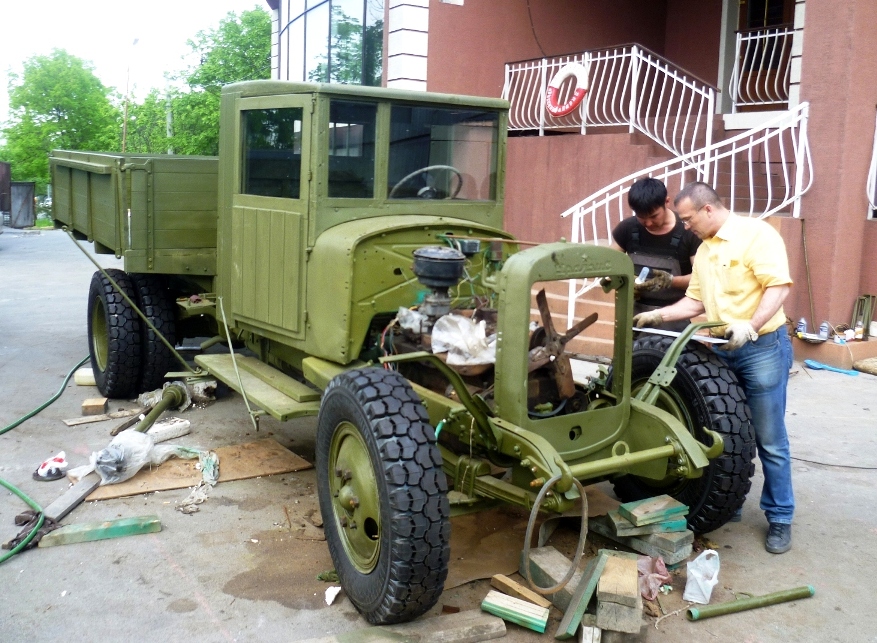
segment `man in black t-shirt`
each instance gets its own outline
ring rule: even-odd
[[[633,261],[636,275],[645,267],[649,268],[648,276],[643,282],[634,284],[634,314],[659,308],[674,303],[683,297],[690,281],[693,259],[701,240],[680,221],[672,209],[665,185],[657,179],[645,178],[635,182],[629,191],[628,202],[635,215],[620,222],[612,232],[613,240],[612,246],[628,254]],[[681,331],[688,325],[687,321],[665,323],[660,327],[669,330]]]

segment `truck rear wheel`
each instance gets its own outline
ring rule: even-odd
[[[704,426],[721,434],[724,441],[723,453],[711,461],[701,478],[685,479],[670,477],[662,481],[650,480],[628,475],[615,479],[614,484],[616,495],[626,502],[663,494],[668,494],[689,506],[688,525],[691,530],[700,533],[710,532],[724,525],[743,504],[751,485],[751,477],[754,471],[755,439],[749,408],[745,401],[745,395],[734,374],[707,348],[692,341],[676,363],[677,374],[669,388],[662,391],[655,405],[682,421],[696,439],[708,445],[710,440],[703,431]],[[663,357],[674,338],[651,335],[636,341],[633,348],[631,379],[632,395],[643,386]]]
[[[450,551],[450,528],[446,478],[442,468],[442,460],[426,411],[408,382],[396,372],[378,368],[364,368],[344,373],[332,379],[323,396],[317,427],[316,460],[319,499],[328,547],[340,581],[349,599],[371,624],[387,624],[408,621],[428,611],[440,597],[447,574]]]
[[[89,350],[96,384],[103,397],[123,399],[136,395],[141,363],[141,323],[133,309],[102,273],[98,271],[94,273],[90,283],[87,313]],[[130,277],[123,271],[116,269],[105,270],[132,301],[136,300],[136,291]]]
[[[159,275],[132,273],[131,277],[137,293],[136,302],[141,311],[172,346],[176,341],[176,327],[174,309],[175,303],[167,287],[165,278]],[[142,365],[137,393],[151,391],[161,387],[166,373],[172,369],[175,363],[175,357],[149,326],[141,322],[142,338]]]

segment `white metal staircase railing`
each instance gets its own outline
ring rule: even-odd
[[[789,208],[793,217],[800,217],[800,199],[812,185],[812,162],[807,134],[809,103],[805,102],[751,130],[627,176],[592,194],[562,213],[561,217],[572,217],[572,243],[611,244],[611,231],[628,213],[626,194],[637,179],[650,176],[664,180],[671,195],[690,181],[699,180],[709,183],[716,189],[729,209],[735,213],[762,218]],[[569,280],[568,326],[574,325],[575,299],[597,285],[598,280]]]
[[[502,96],[510,102],[509,130],[537,130],[541,136],[546,130],[579,128],[583,135],[588,127],[627,126],[630,132],[638,130],[676,155],[683,155],[711,144],[716,88],[685,72],[666,59],[638,45],[623,45],[617,47],[583,52],[569,55],[508,63],[505,67],[505,79]],[[588,90],[580,106],[567,116],[553,117],[546,108],[546,94],[549,82],[568,63],[579,63],[587,69]],[[563,83],[559,89],[558,103],[563,104],[573,95],[576,83],[574,78]]]
[[[789,100],[789,90],[792,46],[795,30],[792,26],[784,27],[762,28],[738,32],[736,36],[736,61],[729,84],[734,113],[742,106],[773,106],[783,109]]]

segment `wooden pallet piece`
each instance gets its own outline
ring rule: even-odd
[[[599,600],[608,601],[631,607],[636,607],[639,597],[637,562],[628,558],[609,556],[597,584],[597,595]]]
[[[82,503],[84,499],[100,485],[101,479],[97,473],[91,472],[80,480],[66,491],[42,511],[46,517],[58,522],[77,506]]]
[[[88,416],[101,415],[107,413],[108,401],[107,397],[100,397],[96,398],[89,398],[82,401],[81,410],[83,416]]]
[[[668,495],[662,495],[620,505],[618,510],[621,515],[635,526],[639,526],[676,519],[688,514],[688,507],[675,499]]]
[[[500,591],[510,596],[531,602],[541,607],[546,608],[551,607],[551,602],[539,594],[533,591],[510,578],[502,574],[496,574],[491,579],[491,586]]]
[[[646,535],[656,533],[677,532],[687,530],[687,521],[684,517],[677,519],[640,526],[636,526],[627,520],[616,510],[608,512],[608,517],[616,534],[620,536],[631,536]]]
[[[597,557],[588,562],[581,579],[573,594],[569,606],[556,631],[555,638],[561,640],[566,640],[574,637],[594,593],[599,579],[610,556],[606,550],[600,550]]]
[[[526,627],[543,634],[548,622],[549,609],[537,606],[529,602],[506,595],[496,590],[490,590],[481,603],[481,609],[503,619]]]
[[[557,584],[563,578],[570,568],[572,561],[558,551],[551,545],[530,550],[530,573],[533,583],[540,587],[551,587]],[[556,593],[544,595],[556,607],[564,612],[568,609],[573,593],[573,588],[577,587],[583,575],[583,571],[576,571],[568,583]],[[524,571],[524,558],[522,552],[519,570],[522,576],[526,578]]]
[[[616,535],[606,516],[589,519],[589,530],[645,555],[656,557],[660,556],[668,566],[678,563],[688,558],[692,552],[693,534],[690,530],[661,534],[652,534],[644,536],[634,536],[626,537]]]
[[[638,606],[632,607],[598,599],[597,605],[596,626],[603,630],[608,630],[633,634],[639,633],[643,624],[642,611],[642,598],[640,597]]]
[[[64,526],[43,536],[39,543],[39,548],[85,542],[158,532],[161,531],[161,523],[159,517],[154,515],[132,517],[100,522],[79,523]]]

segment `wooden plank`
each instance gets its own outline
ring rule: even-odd
[[[161,531],[161,522],[157,515],[123,518],[109,521],[82,523],[67,525],[49,533],[42,537],[39,543],[39,548],[100,540],[140,534],[153,533]]]
[[[533,591],[510,578],[502,574],[496,574],[491,579],[491,586],[508,595],[528,601],[542,607],[547,608],[551,606],[551,602],[539,594]]]
[[[104,414],[63,420],[64,424],[68,426],[72,426],[103,421],[113,419],[117,419],[134,416],[143,413],[144,409],[140,408],[136,408],[108,413]]]
[[[618,510],[621,515],[635,526],[640,526],[657,522],[663,522],[681,517],[688,514],[688,507],[675,499],[668,495],[662,495],[620,505]]]
[[[580,624],[593,595],[609,556],[607,550],[601,550],[596,558],[592,559],[586,567],[581,580],[575,590],[568,608],[555,633],[555,639],[565,640],[573,637]]]
[[[646,535],[656,533],[675,532],[679,532],[687,530],[687,520],[683,517],[675,520],[653,523],[641,526],[635,526],[627,520],[617,511],[609,511],[607,515],[612,526],[616,534],[620,536],[629,536]]]
[[[492,589],[483,600],[481,604],[481,609],[495,615],[543,634],[547,625],[549,613],[548,608],[543,608],[523,600],[509,596]]]
[[[598,599],[632,607],[636,607],[639,596],[637,562],[631,559],[611,556],[606,562],[602,573],[597,584],[597,593]]]
[[[214,450],[219,458],[219,482],[229,481],[303,470],[314,466],[279,444],[272,437],[254,442],[218,448]],[[152,469],[144,468],[133,477],[121,483],[101,486],[88,496],[88,501],[130,496],[150,492],[184,488],[197,485],[202,479],[201,473],[196,467],[198,459],[187,460],[172,458],[161,465]]]
[[[58,498],[42,511],[45,516],[57,522],[61,520],[100,485],[101,479],[97,473],[92,472],[80,480],[66,491]]]
[[[475,643],[487,640],[502,638],[506,635],[506,625],[502,619],[478,610],[467,610],[462,612],[429,618],[422,618],[408,623],[364,628],[339,634],[308,639],[300,643]]]
[[[683,532],[675,532],[667,534],[651,534],[643,536],[619,536],[615,534],[606,517],[589,519],[589,529],[593,532],[612,540],[643,554],[655,557],[660,556],[668,566],[686,559],[692,552],[693,533],[687,530]],[[666,546],[669,538],[679,536],[678,546],[670,549],[657,545],[656,540]],[[683,544],[687,539],[690,544]]]

